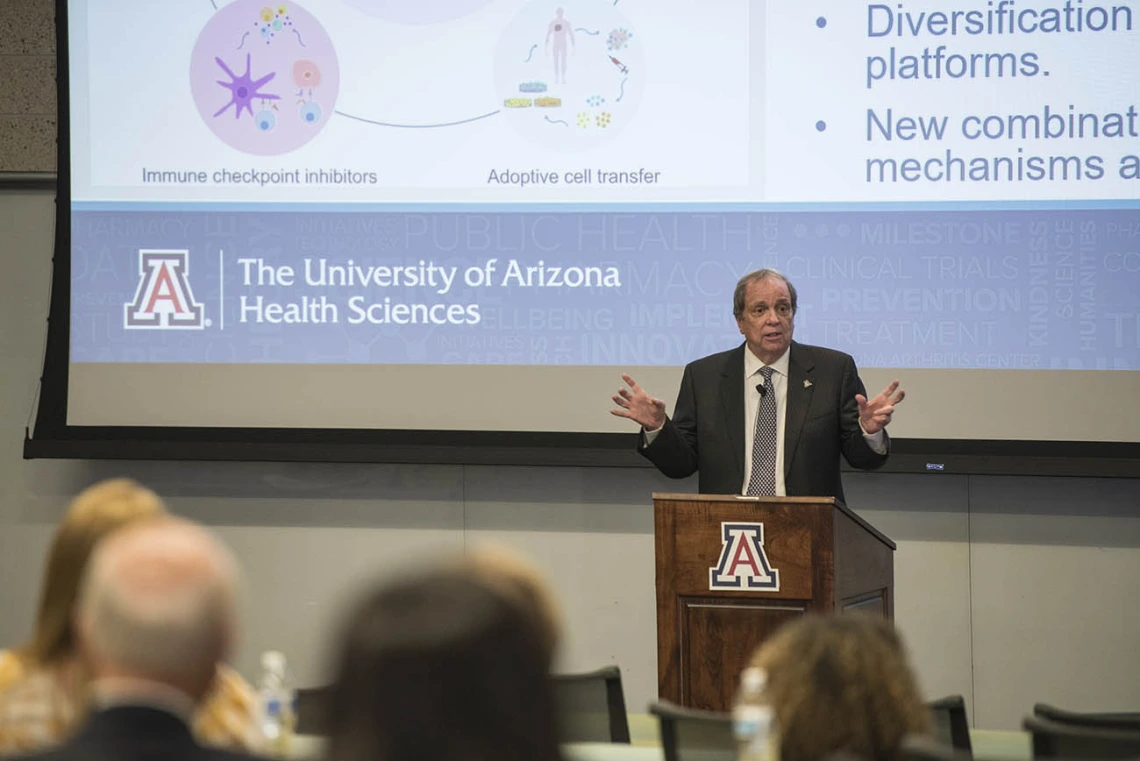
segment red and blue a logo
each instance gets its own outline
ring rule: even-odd
[[[189,264],[189,254],[188,250],[139,249],[139,281],[135,296],[131,302],[124,305],[124,328],[129,329],[204,329],[205,325],[203,305],[195,300],[188,280]]]
[[[764,523],[744,523],[722,522],[722,547],[717,566],[710,568],[710,590],[725,589],[758,589],[776,591],[780,588],[779,571],[771,566],[764,549]]]

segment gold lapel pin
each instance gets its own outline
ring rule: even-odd
[[[803,382],[804,389],[805,388],[810,388],[813,384],[811,380],[807,379],[806,378]]]

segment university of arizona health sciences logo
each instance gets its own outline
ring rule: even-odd
[[[210,322],[204,319],[203,305],[195,300],[188,278],[189,268],[189,254],[188,250],[139,249],[139,282],[133,300],[124,305],[124,328],[129,329],[203,329]]]
[[[780,591],[779,571],[771,566],[764,549],[764,523],[746,523],[722,522],[722,549],[716,566],[710,569],[710,590],[725,589],[757,589]]]

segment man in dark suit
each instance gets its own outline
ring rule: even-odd
[[[843,500],[839,458],[841,454],[857,469],[879,468],[887,459],[890,444],[885,429],[904,394],[897,381],[869,401],[852,357],[840,352],[796,343],[792,340],[797,302],[795,287],[776,270],[764,269],[743,276],[734,291],[734,315],[745,342],[738,348],[691,362],[685,369],[673,418],[666,416],[664,402],[649,395],[629,375],[622,375],[627,385],[614,394],[612,414],[633,420],[643,426],[639,450],[667,476],[681,479],[698,471],[700,493],[796,496],[834,496]]]
[[[108,537],[96,548],[85,576],[76,611],[76,634],[85,665],[92,676],[90,717],[67,742],[49,751],[25,757],[26,761],[249,761],[253,756],[200,746],[193,738],[188,724],[196,706],[208,692],[220,664],[234,642],[236,566],[229,554],[205,531],[185,521],[163,519],[128,527]]]

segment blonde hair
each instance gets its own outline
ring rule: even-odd
[[[758,649],[751,662],[768,673],[767,696],[775,711],[782,761],[817,761],[837,751],[846,751],[868,761],[892,761],[897,758],[900,744],[906,735],[929,732],[930,718],[919,691],[902,642],[891,623],[883,618],[854,612],[828,616],[808,616],[781,629]]]
[[[128,524],[165,515],[165,506],[156,494],[130,479],[113,479],[94,484],[75,497],[62,521],[55,530],[45,570],[33,636],[21,651],[22,656],[33,662],[46,665],[60,660],[74,653],[73,615],[82,579],[95,546],[103,537]]]

